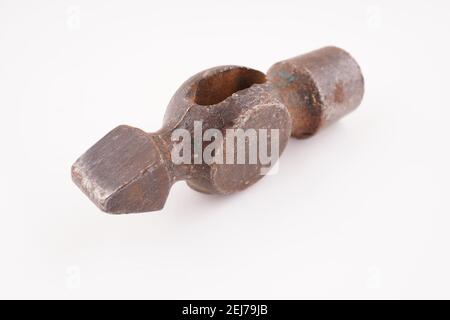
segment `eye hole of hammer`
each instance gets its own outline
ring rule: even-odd
[[[236,92],[250,87],[254,84],[260,84],[266,82],[266,78],[264,74],[255,70],[237,67],[232,69],[226,70],[212,75],[199,81],[193,101],[199,105],[211,105],[219,103]]]

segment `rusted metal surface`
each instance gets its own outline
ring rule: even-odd
[[[363,78],[359,67],[353,58],[340,48],[327,47],[280,62],[271,67],[266,75],[256,70],[238,66],[221,66],[198,73],[184,83],[175,94],[168,105],[161,129],[154,133],[147,133],[139,129],[127,126],[119,126],[106,135],[77,160],[72,168],[72,178],[81,190],[103,211],[111,213],[134,213],[161,210],[164,205],[171,187],[177,181],[186,180],[189,186],[200,192],[218,194],[227,194],[247,188],[261,178],[261,163],[251,164],[195,164],[195,151],[190,155],[193,160],[191,164],[174,164],[171,158],[171,152],[174,146],[171,135],[175,129],[184,129],[194,136],[194,121],[202,121],[204,130],[214,128],[224,132],[224,149],[227,136],[225,130],[229,128],[279,129],[279,153],[283,151],[290,136],[302,138],[312,135],[320,128],[333,122],[354,109],[360,104],[364,89]]]
[[[288,108],[293,120],[292,136],[299,138],[307,137],[314,134],[319,128],[330,124],[356,108],[361,102],[364,91],[364,82],[360,68],[354,59],[344,50],[334,47],[326,47],[321,49],[277,63],[270,68],[267,74],[268,81],[273,84],[280,99]]]

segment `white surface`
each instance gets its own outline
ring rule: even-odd
[[[201,1],[22,1],[0,0],[0,92],[2,149],[0,195],[0,298],[450,298],[449,169],[450,108],[448,95],[450,10],[448,2],[400,1]],[[265,178],[245,192],[223,198],[198,194],[183,183],[175,185],[162,212],[114,217],[100,212],[70,181],[70,166],[84,151],[115,126],[124,123],[151,131],[159,129],[168,100],[183,81],[197,72],[216,65],[239,64],[265,71],[277,61],[327,45],[337,45],[349,51],[362,66],[367,90],[360,109],[307,141],[291,140],[281,160],[280,173]]]

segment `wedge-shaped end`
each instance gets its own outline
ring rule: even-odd
[[[119,126],[106,135],[77,160],[72,168],[72,179],[83,192],[103,211],[116,214],[156,211],[163,208],[171,186],[171,180],[164,162],[164,158],[153,137],[139,129],[127,126]]]

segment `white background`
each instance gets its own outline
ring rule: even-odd
[[[450,298],[449,136],[450,11],[448,1],[178,1],[22,1],[0,0],[0,105],[1,109],[0,210],[0,298]],[[281,159],[279,174],[265,178],[246,191],[227,197],[208,196],[195,192],[182,183],[175,184],[162,212],[114,217],[101,212],[71,183],[70,168],[76,158],[116,125],[127,124],[151,131],[159,129],[168,100],[183,81],[201,70],[218,65],[238,64],[266,71],[274,62],[327,45],[337,45],[349,51],[361,65],[367,87],[362,104],[354,113],[308,140],[291,140]]]

